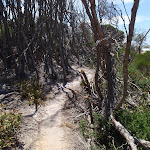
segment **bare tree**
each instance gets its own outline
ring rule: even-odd
[[[124,81],[123,96],[122,98],[116,107],[116,109],[120,108],[122,104],[123,104],[125,100],[127,95],[128,81],[128,69],[129,57],[131,45],[133,34],[135,22],[137,12],[139,4],[139,0],[134,0],[134,4],[133,4],[131,16],[131,20],[129,24],[129,32],[127,36],[126,50],[125,53],[123,64],[123,77]]]
[[[75,30],[74,26],[75,22],[75,15],[70,21],[69,17],[71,16],[70,10],[71,10],[74,4],[70,5],[71,1],[61,0],[62,1],[54,0],[27,0],[23,1],[17,0],[0,0],[0,7],[0,37],[2,41],[1,45],[7,45],[7,47],[1,46],[0,52],[5,68],[10,68],[15,69],[15,73],[18,78],[22,78],[27,74],[31,74],[35,72],[38,79],[39,66],[43,63],[45,67],[45,73],[47,77],[57,78],[56,69],[58,65],[63,71],[63,79],[66,80],[67,76],[68,69],[70,68],[69,61],[73,55],[78,55],[78,53],[72,53],[73,48],[66,44],[68,41],[73,45],[79,41],[73,42],[75,41],[71,34],[72,31],[74,32]],[[72,30],[69,28],[68,24],[71,24]]]
[[[95,4],[95,0],[90,0],[88,3],[86,0],[82,0],[83,5],[84,4],[86,11],[86,12],[89,17],[94,35],[95,45],[96,43],[97,55],[97,60],[95,78],[95,84],[96,90],[100,98],[101,103],[103,100],[105,104],[105,114],[107,118],[108,118],[112,111],[113,106],[115,99],[115,76],[113,68],[113,59],[111,55],[111,47],[109,43],[107,43],[107,42],[102,31],[101,25],[100,25],[96,11]],[[99,74],[100,68],[101,68],[104,79],[107,81],[106,95],[103,95],[100,87],[99,86]]]

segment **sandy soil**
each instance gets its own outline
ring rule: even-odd
[[[23,122],[21,131],[20,136],[20,141],[24,143],[23,149],[28,150],[75,150],[73,149],[80,150],[87,150],[88,148],[87,144],[86,144],[82,138],[75,130],[77,126],[68,120],[69,117],[66,111],[65,109],[64,111],[64,106],[68,98],[73,98],[76,91],[80,91],[81,87],[80,86],[80,76],[78,76],[66,84],[65,85],[61,83],[56,85],[53,85],[51,90],[46,96],[46,101],[39,107],[37,112],[35,113],[34,114],[35,110],[34,106],[27,106],[28,104],[25,105],[21,107],[20,112],[22,113],[23,117]],[[93,70],[83,67],[74,67],[76,66],[72,67],[76,70],[80,71],[81,69],[85,70],[90,81],[92,78],[94,73]]]

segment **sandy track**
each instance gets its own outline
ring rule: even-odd
[[[20,111],[23,115],[23,123],[22,127],[21,136],[20,138],[23,143],[24,141],[24,149],[29,150],[29,149],[34,150],[73,150],[74,148],[74,140],[77,142],[78,139],[74,139],[71,135],[75,134],[73,132],[74,127],[75,126],[70,123],[69,124],[71,125],[67,126],[65,125],[68,124],[63,108],[65,103],[68,99],[68,95],[73,97],[73,92],[71,91],[80,91],[80,78],[78,75],[73,81],[66,84],[65,86],[62,84],[59,85],[59,91],[55,86],[53,90],[54,91],[55,91],[52,95],[51,93],[47,94],[47,100],[42,106],[38,108],[38,111],[34,114],[35,108],[34,110],[34,106],[24,106]],[[84,68],[85,72],[87,72],[88,78],[91,79],[93,75],[93,71],[88,69],[89,68]],[[78,67],[74,67],[75,70],[79,70],[79,71],[83,68]],[[82,148],[84,150],[88,148]]]

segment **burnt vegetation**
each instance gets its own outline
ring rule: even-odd
[[[149,102],[150,96],[149,92],[150,86],[149,53],[135,55],[139,50],[132,45],[132,41],[136,16],[139,4],[139,0],[134,0],[128,29],[125,27],[125,33],[117,28],[117,19],[118,13],[123,20],[122,13],[115,5],[104,0],[96,2],[93,0],[81,0],[83,7],[83,12],[77,9],[75,1],[71,0],[6,0],[0,0],[0,90],[0,103],[13,92],[19,92],[26,98],[30,99],[30,103],[35,103],[36,109],[40,103],[44,98],[44,90],[41,79],[44,77],[44,83],[53,83],[62,82],[67,83],[72,77],[73,72],[72,65],[85,65],[91,68],[95,71],[94,81],[91,83],[88,79],[83,69],[81,73],[82,84],[84,88],[83,92],[89,112],[85,115],[84,120],[80,121],[80,127],[84,137],[91,140],[91,149],[135,149],[150,149],[150,132],[149,128],[150,120]],[[1,131],[5,130],[5,137],[7,126],[5,122],[5,129],[2,123],[6,120],[7,116],[11,116],[11,113],[5,113],[3,103],[0,114],[1,116],[0,132],[2,139],[0,142],[0,148],[11,147],[15,144],[13,139],[3,142],[7,139],[2,136]],[[20,113],[18,121],[14,122],[15,128],[19,127],[20,119]],[[16,131],[9,129],[12,137]],[[141,44],[145,37],[144,35],[140,43]],[[87,120],[88,114],[91,120]],[[117,137],[122,135],[122,139]],[[16,116],[13,111],[13,116]],[[137,125],[137,131],[135,128]]]

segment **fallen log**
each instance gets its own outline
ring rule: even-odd
[[[146,149],[146,150],[150,150],[150,142],[142,139],[139,139],[130,135],[130,134],[120,122],[116,121],[114,117],[112,115],[110,116],[112,125],[114,126],[116,130],[120,132],[121,135],[125,138],[127,142],[130,146],[132,150],[137,150],[137,147],[135,143],[139,144],[139,146],[140,146]]]
[[[130,134],[120,122],[116,121],[114,117],[112,115],[110,116],[112,125],[114,126],[116,130],[120,132],[120,134],[124,137],[131,148],[133,150],[137,150],[137,147],[135,143],[134,144],[135,140],[134,139]]]
[[[1,97],[0,95],[0,103],[6,98],[7,98],[13,95],[19,95],[19,92],[11,92],[9,93],[4,95],[3,93]]]
[[[134,136],[135,143],[136,143],[143,147],[147,150],[150,150],[150,142],[142,139],[138,139],[135,137]]]

